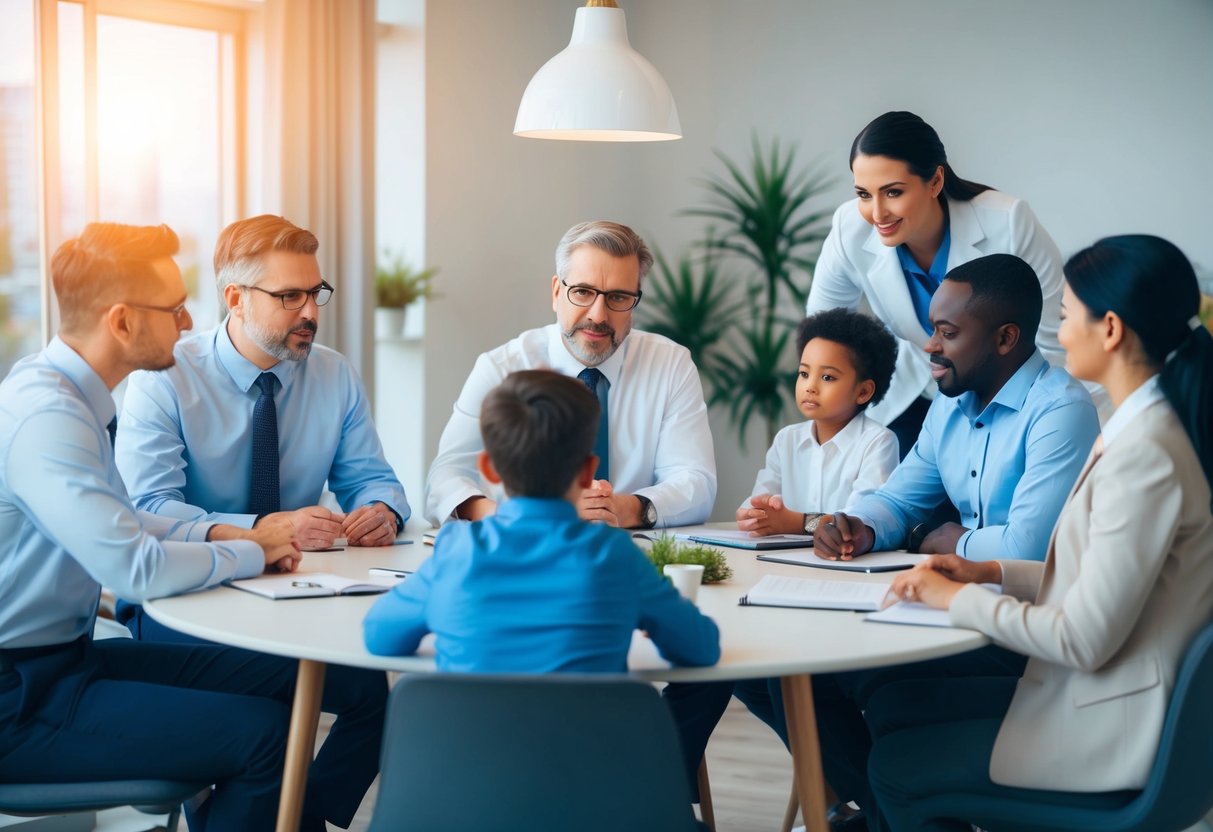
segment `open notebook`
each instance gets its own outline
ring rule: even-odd
[[[756,559],[764,561],[844,571],[875,573],[909,569],[929,556],[898,551],[869,553],[847,561],[825,559],[810,551],[781,552],[776,554],[759,554]]]
[[[390,576],[373,576],[366,580],[351,579],[329,573],[299,572],[281,575],[264,575],[255,578],[231,581],[230,586],[276,600],[344,595],[376,594],[386,592],[401,580]]]
[[[766,575],[757,582],[740,600],[740,605],[808,608],[865,611],[879,610],[888,590],[888,584],[853,581],[837,581],[808,579]]]
[[[723,529],[706,526],[698,526],[665,530],[654,530],[634,533],[633,537],[651,540],[656,540],[664,534],[672,534],[677,540],[712,545],[751,550],[770,550],[808,547],[812,545],[812,535],[782,534],[756,537],[747,532],[734,529]]]

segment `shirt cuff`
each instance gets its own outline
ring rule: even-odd
[[[239,579],[257,577],[265,571],[265,559],[263,550],[257,543],[247,540],[231,540],[216,544],[228,549],[236,557],[236,573],[232,579]]]
[[[957,554],[969,559],[968,548],[968,544],[974,530],[967,530],[957,539],[956,550]]]

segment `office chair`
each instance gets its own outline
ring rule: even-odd
[[[990,832],[1115,832],[1181,830],[1196,824],[1213,806],[1213,690],[1213,622],[1201,629],[1188,647],[1173,690],[1155,762],[1143,790],[1087,794],[1033,791],[1025,797],[980,797],[958,793],[933,796],[921,802],[929,816],[960,818]]]
[[[580,832],[681,832],[701,829],[691,810],[691,798],[672,717],[654,689],[646,683],[618,677],[557,675],[537,676],[442,674],[404,676],[392,691],[389,702],[378,799],[369,832],[384,832],[404,828],[440,832],[475,829],[479,832],[576,829]]]
[[[147,814],[168,816],[165,826],[167,830],[176,830],[183,802],[205,789],[211,784],[147,779],[142,780],[102,781],[67,783],[30,783],[0,784],[0,814],[24,817],[43,817],[87,813],[127,806],[131,806]],[[129,630],[111,620],[97,618],[93,638],[130,638]]]

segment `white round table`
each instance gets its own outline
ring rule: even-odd
[[[797,792],[808,829],[825,831],[825,809],[822,774],[810,682],[810,674],[878,667],[947,656],[982,647],[989,641],[977,632],[959,629],[889,625],[864,622],[862,613],[740,606],[737,601],[764,574],[888,583],[892,574],[849,573],[756,561],[755,552],[728,548],[727,557],[734,574],[730,581],[700,588],[699,607],[716,621],[721,631],[722,659],[709,668],[672,668],[662,661],[649,641],[637,633],[629,658],[630,675],[650,681],[716,681],[781,676]],[[402,672],[431,672],[435,669],[431,639],[425,640],[417,656],[389,657],[370,654],[363,645],[362,620],[377,596],[349,596],[275,601],[227,586],[148,602],[144,607],[157,622],[187,634],[223,644],[300,659],[277,830],[297,830],[316,731],[325,666],[329,663]],[[301,572],[328,572],[365,580],[371,567],[414,570],[433,550],[411,535],[412,543],[383,548],[352,548],[332,553],[305,553]]]

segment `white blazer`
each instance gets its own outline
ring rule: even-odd
[[[1102,455],[1094,448],[1059,517],[1045,562],[1003,561],[1003,595],[971,584],[956,594],[949,613],[953,624],[983,631],[998,644],[1030,656],[992,751],[989,773],[995,783],[1018,787],[1084,792],[1142,788],[1153,764],[1177,672],[1190,640],[1213,614],[1213,516],[1210,512],[1210,488],[1188,436],[1168,402],[1159,399],[1132,419]]]
[[[808,315],[838,306],[856,310],[863,295],[875,314],[899,339],[899,353],[892,385],[882,401],[865,412],[886,426],[926,390],[935,391],[925,346],[929,337],[916,314],[895,247],[884,246],[875,228],[860,216],[857,198],[841,205],[833,215],[832,227],[817,262],[807,306]],[[1041,225],[1025,201],[990,189],[969,201],[948,200],[951,239],[947,265],[948,270],[985,255],[1006,252],[1020,257],[1034,269],[1042,286],[1043,312],[1035,343],[1052,366],[1064,367],[1064,355],[1057,338],[1063,285],[1062,260],[1058,247]],[[1102,415],[1106,408],[1106,394],[1092,392]]]

